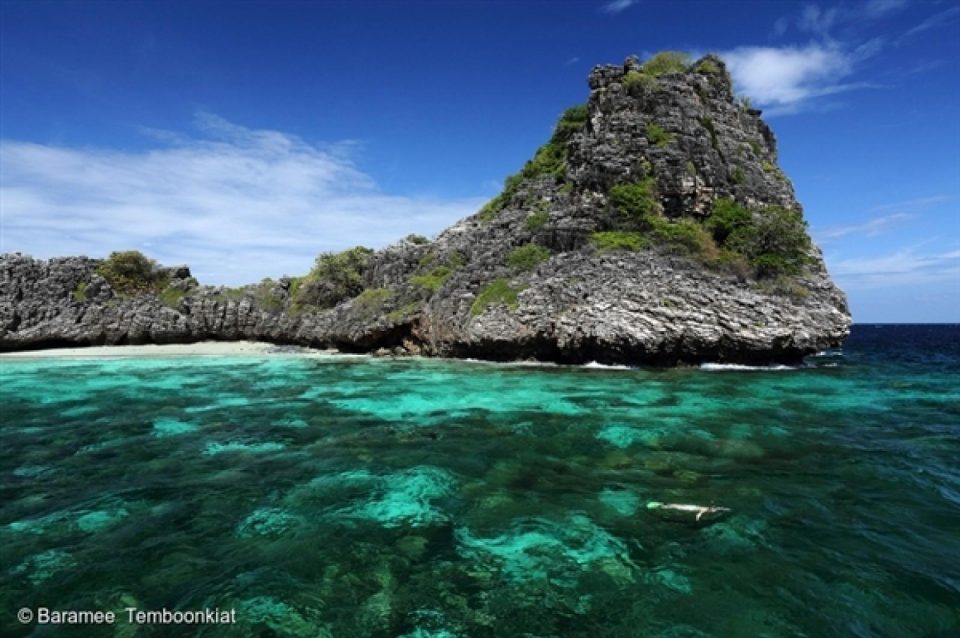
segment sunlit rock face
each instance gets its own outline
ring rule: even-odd
[[[0,256],[0,349],[11,350],[52,346],[251,339],[343,349],[504,360],[527,358],[555,361],[642,364],[795,362],[805,355],[842,343],[852,323],[844,295],[831,281],[818,248],[809,240],[791,183],[778,167],[775,137],[756,109],[734,98],[728,73],[719,58],[709,56],[693,62],[658,56],[643,64],[631,57],[622,65],[597,66],[590,74],[588,102],[565,112],[552,137],[489,205],[430,240],[413,235],[379,251],[359,249],[322,257],[311,274],[232,289],[197,285],[187,267],[152,267],[147,285],[125,293],[105,261],[76,257],[39,261],[17,253]]]

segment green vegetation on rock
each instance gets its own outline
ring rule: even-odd
[[[641,230],[649,226],[649,217],[659,214],[661,207],[656,192],[656,181],[651,175],[637,182],[632,183],[615,185],[610,190],[610,201],[617,212],[624,228],[628,230]]]
[[[307,278],[312,280],[324,279],[356,294],[363,288],[362,275],[370,256],[374,253],[371,249],[361,246],[357,246],[338,253],[324,253],[318,256],[314,267]]]
[[[415,313],[421,308],[421,301],[414,301],[405,304],[399,308],[387,313],[386,318],[389,321],[394,322],[398,322],[407,317]]]
[[[288,291],[289,297],[295,301],[299,296],[299,292],[305,278],[301,277],[294,276],[288,278],[289,282]]]
[[[722,245],[733,232],[738,231],[751,223],[751,213],[729,198],[720,198],[713,203],[711,215],[705,221],[706,228],[710,231],[717,242]]]
[[[305,277],[291,280],[290,293],[293,302],[292,309],[298,313],[309,307],[329,308],[346,299],[354,297],[361,293],[364,288],[363,275],[373,251],[363,246],[359,246],[337,253],[330,252],[319,255],[312,270]]]
[[[543,177],[553,177],[559,184],[566,180],[567,160],[567,143],[574,134],[586,125],[588,118],[587,105],[577,105],[566,110],[559,120],[549,141],[537,150],[533,158],[527,162],[520,172],[507,178],[505,182],[504,190],[484,206],[477,215],[482,222],[488,222],[495,218],[497,214],[507,206],[517,193],[523,181]]]
[[[244,298],[247,294],[247,290],[244,288],[236,288],[223,286],[214,291],[213,295],[223,300],[238,300]]]
[[[523,291],[523,287],[513,288],[507,279],[500,278],[495,280],[483,288],[478,295],[471,307],[471,315],[477,316],[483,313],[490,304],[501,303],[514,311],[518,306],[518,294]]]
[[[158,297],[161,303],[171,308],[176,307],[186,294],[186,292],[183,288],[171,286],[168,286],[159,292]]]
[[[513,268],[523,271],[528,271],[533,269],[539,264],[549,258],[551,254],[549,250],[539,245],[530,243],[519,247],[513,250],[509,255],[507,260],[509,265]]]
[[[810,290],[798,282],[793,277],[784,274],[780,274],[770,281],[760,286],[761,289],[773,294],[791,298],[795,301],[802,301],[810,296]]]
[[[609,192],[610,201],[617,214],[616,226],[612,230],[592,233],[591,241],[599,250],[639,250],[649,245],[651,240],[674,251],[693,256],[708,264],[730,270],[743,279],[750,273],[763,278],[798,274],[809,259],[810,241],[800,212],[774,206],[754,211],[744,208],[731,199],[722,198],[715,201],[711,215],[703,223],[691,218],[669,219],[663,216],[656,192],[656,182],[651,176],[637,182],[614,185]]]
[[[730,75],[720,59],[712,55],[708,55],[696,63],[691,70],[696,73],[706,76],[711,84],[719,88],[723,93],[728,95],[732,94],[733,81]]]
[[[666,146],[671,140],[672,136],[664,130],[664,129],[654,122],[650,122],[645,126],[647,140],[656,146],[661,147]]]
[[[363,291],[356,297],[354,303],[366,307],[373,307],[382,305],[385,301],[391,297],[393,293],[390,289],[382,288],[371,288]]]
[[[643,94],[644,92],[656,89],[658,85],[656,78],[652,76],[636,70],[630,70],[625,75],[623,79],[623,85],[629,94],[635,96]]]
[[[761,277],[797,274],[809,260],[810,239],[800,212],[776,206],[767,207],[759,211],[751,211],[726,198],[717,200],[714,204],[711,216],[707,219],[705,225],[721,248],[743,255]]]
[[[589,114],[588,108],[586,104],[580,104],[568,108],[562,115],[556,126],[553,138],[554,141],[566,141],[586,124]]]
[[[707,75],[721,75],[723,71],[719,64],[713,59],[708,56],[697,63],[693,69],[695,72]]]
[[[264,278],[253,291],[254,300],[258,308],[271,312],[278,312],[284,308],[284,299],[282,291],[274,281],[270,278]]]
[[[704,117],[700,119],[701,124],[708,132],[710,136],[712,148],[713,148],[719,152],[719,143],[718,134],[711,118],[707,117]]]
[[[80,282],[76,287],[72,294],[73,299],[78,302],[83,302],[87,300],[86,292],[88,284],[87,282]]]
[[[542,210],[531,214],[527,218],[524,225],[526,230],[533,232],[535,232],[543,228],[549,219],[549,211]]]
[[[656,54],[645,62],[642,68],[642,72],[651,77],[656,78],[662,75],[676,73],[682,73],[686,71],[690,63],[690,56],[684,52],[674,51],[664,51]]]
[[[135,250],[114,252],[96,267],[95,272],[106,280],[114,291],[121,295],[156,294],[167,285],[167,276],[159,270],[155,261]]]
[[[689,56],[685,53],[673,51],[666,51],[654,55],[643,64],[640,70],[632,69],[625,74],[622,81],[625,89],[631,96],[639,96],[650,91],[656,90],[659,86],[657,78],[664,75],[684,72],[688,70],[689,62]]]
[[[708,231],[699,223],[692,219],[686,218],[670,221],[662,217],[653,217],[652,235],[661,242],[684,253],[693,255],[705,260],[715,257],[717,250],[716,244]]]
[[[432,292],[439,290],[445,282],[449,279],[453,272],[451,268],[447,266],[438,266],[426,274],[414,275],[410,277],[410,283],[419,286]]]
[[[591,233],[591,241],[600,251],[613,251],[618,250],[637,251],[641,250],[649,245],[649,241],[641,232],[619,231],[603,231]]]

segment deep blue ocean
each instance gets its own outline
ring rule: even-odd
[[[489,364],[459,361],[299,355],[0,359],[0,636],[175,636],[459,637],[960,636],[960,326],[856,326],[843,350],[810,357],[808,367],[780,369],[623,369]],[[182,626],[128,623],[125,610],[235,610],[236,624]],[[118,611],[115,624],[67,627],[18,622],[17,609]],[[728,507],[698,520],[691,514],[657,507],[657,502]]]

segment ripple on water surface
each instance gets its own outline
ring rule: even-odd
[[[237,627],[204,627],[202,635],[355,636],[683,635],[688,636],[799,635],[937,635],[959,630],[960,570],[945,557],[960,555],[959,374],[958,331],[925,336],[898,332],[886,340],[859,327],[843,353],[830,353],[822,366],[791,370],[630,370],[516,367],[443,361],[245,357],[4,361],[2,422],[0,466],[0,603],[6,609],[63,603],[78,608],[236,608]],[[649,501],[722,505],[733,512],[716,520],[660,516]],[[22,627],[3,617],[0,634],[21,635]],[[93,627],[89,635],[115,635]]]

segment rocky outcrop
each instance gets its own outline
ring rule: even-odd
[[[764,254],[752,262],[708,236],[718,201],[733,202],[762,223],[766,210],[800,211],[790,182],[777,167],[775,138],[756,110],[734,99],[723,63],[710,56],[694,63],[656,73],[633,57],[624,64],[595,67],[589,78],[591,92],[587,105],[567,112],[552,139],[491,204],[429,241],[413,236],[377,252],[361,251],[325,258],[307,278],[286,278],[237,289],[198,286],[185,267],[157,270],[164,287],[146,294],[121,294],[98,270],[99,260],[78,257],[40,261],[20,254],[0,255],[0,348],[7,350],[73,345],[249,339],[361,351],[383,350],[439,356],[667,364],[724,361],[749,363],[794,361],[811,352],[842,343],[851,325],[844,295],[831,282],[817,247],[808,244],[800,267],[781,273],[763,272]],[[653,197],[644,217],[629,218],[612,193],[623,184],[642,184]]]

